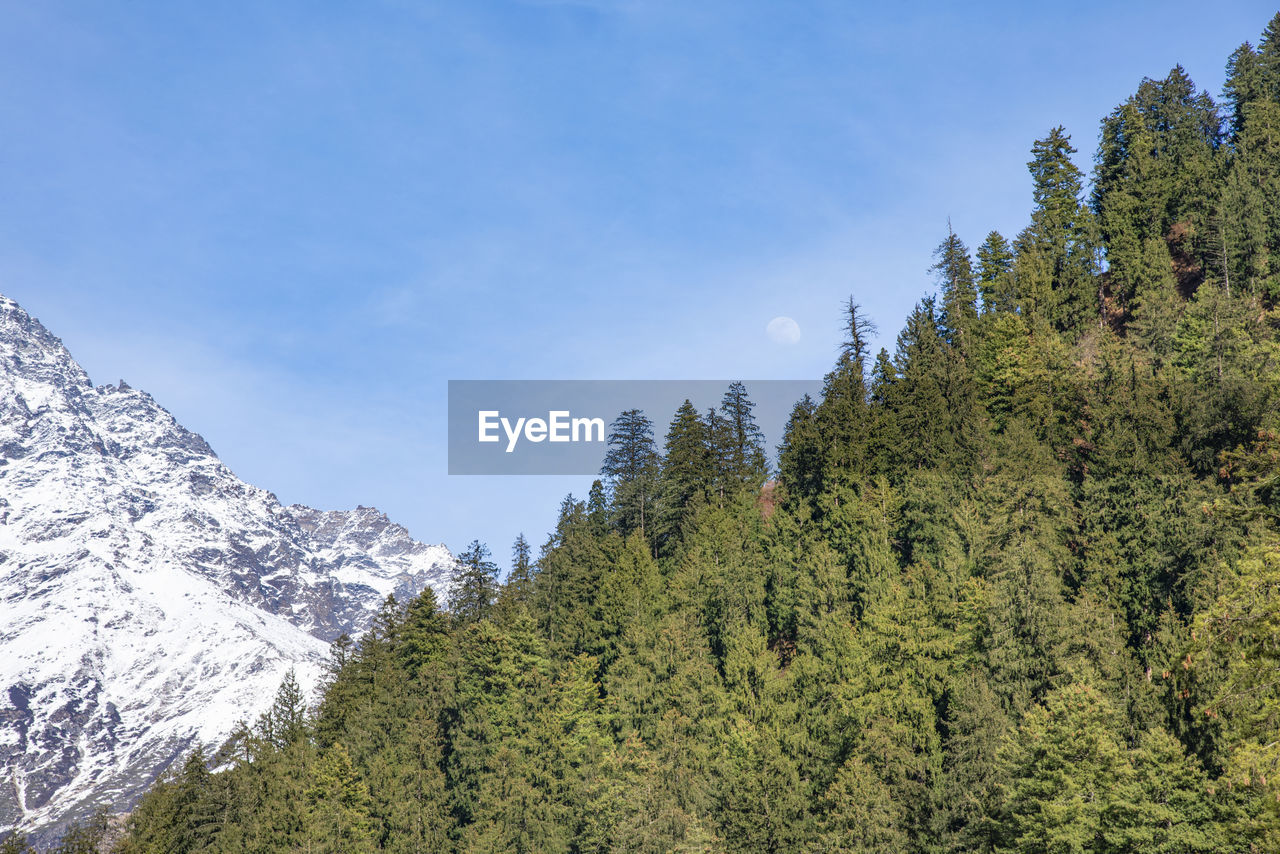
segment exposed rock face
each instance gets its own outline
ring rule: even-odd
[[[362,633],[388,592],[407,600],[427,586],[446,596],[455,561],[443,545],[425,546],[373,508],[329,512],[281,504],[273,494],[238,480],[201,437],[185,429],[147,394],[124,385],[96,387],[59,341],[10,299],[0,296],[0,836],[9,828],[46,829],[89,814],[97,805],[127,809],[164,768],[194,744],[217,745],[240,719],[253,719],[267,706],[290,667],[306,687],[318,683],[331,638]]]

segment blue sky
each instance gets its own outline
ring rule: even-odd
[[[1261,31],[1276,9],[1248,1],[1210,10],[1202,3],[955,4],[690,2],[407,2],[139,3],[0,2],[0,287],[61,336],[98,384],[123,379],[149,392],[212,445],[239,476],[290,501],[326,508],[377,505],[425,541],[487,541],[503,565],[517,531],[540,543],[565,492],[585,492],[584,478],[448,478],[444,408],[449,378],[818,378],[835,359],[841,302],[852,294],[876,319],[888,347],[911,305],[930,289],[930,252],[951,225],[972,248],[994,227],[1011,237],[1025,224],[1032,200],[1025,164],[1032,140],[1064,124],[1089,168],[1100,120],[1147,76],[1162,77],[1176,62],[1216,98],[1229,52]],[[778,314],[796,318],[803,336],[792,346],[769,341],[764,326]]]

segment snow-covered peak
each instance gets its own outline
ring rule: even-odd
[[[98,804],[125,809],[166,766],[194,743],[214,745],[241,719],[256,717],[269,702],[284,673],[293,667],[304,684],[316,684],[329,639],[363,633],[388,592],[404,600],[429,586],[444,598],[455,562],[445,547],[423,545],[376,510],[324,511],[281,505],[273,494],[237,479],[201,437],[183,427],[149,395],[124,383],[95,387],[61,342],[12,300],[0,295],[0,828],[50,826],[85,814]]]
[[[287,510],[318,551],[318,555],[334,568],[339,578],[346,582],[369,584],[381,595],[394,594],[402,600],[410,588],[422,589],[421,579],[426,579],[439,597],[446,596],[454,562],[453,556],[443,544],[426,545],[412,539],[406,529],[375,508],[360,506],[350,511],[320,511],[300,505],[290,505]]]

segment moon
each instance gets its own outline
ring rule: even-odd
[[[777,316],[766,325],[766,334],[773,342],[784,345],[793,345],[799,342],[801,335],[801,331],[795,320],[786,316]]]

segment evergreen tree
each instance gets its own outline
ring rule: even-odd
[[[306,726],[307,704],[292,667],[284,677],[271,706],[262,719],[262,727],[267,740],[280,749],[306,736]]]
[[[986,507],[987,520],[977,556],[980,571],[985,578],[983,627],[978,636],[978,650],[990,672],[992,687],[1010,713],[1020,713],[1052,687],[1054,677],[1061,672],[1063,645],[1070,633],[1063,578],[1071,563],[1067,547],[1070,506],[1065,479],[1055,475],[1047,452],[1021,426],[1007,431],[994,450],[998,465],[979,493],[980,504]]]
[[[9,833],[2,842],[0,840],[0,854],[35,854],[36,849],[28,844],[26,837],[22,834],[15,831]]]
[[[1263,79],[1263,69],[1256,51],[1252,45],[1246,41],[1229,58],[1226,69],[1226,79],[1223,92],[1230,140],[1234,142],[1240,137],[1245,125],[1245,109],[1247,105],[1266,97]]]
[[[511,567],[506,580],[497,596],[499,609],[505,611],[530,604],[534,591],[535,576],[530,546],[523,533],[519,533],[512,547]]]
[[[1274,101],[1280,101],[1280,13],[1278,13],[1268,22],[1261,35],[1257,52],[1261,86],[1260,93],[1261,97]]]
[[[1280,103],[1270,100],[1261,100],[1245,104],[1245,113],[1249,120],[1236,142],[1209,235],[1212,244],[1212,266],[1221,274],[1223,290],[1230,295],[1248,294],[1274,301],[1280,293],[1274,259],[1280,251],[1280,214],[1276,213],[1280,198],[1276,182],[1280,175]]]
[[[450,611],[457,621],[465,623],[480,620],[487,615],[496,595],[498,568],[489,558],[490,553],[486,545],[474,540],[458,557],[458,570],[450,596]]]
[[[755,494],[768,476],[768,465],[763,446],[764,436],[757,424],[753,412],[754,406],[742,382],[734,382],[724,394],[717,414],[713,415],[708,433],[715,467],[714,481],[721,501],[734,497],[744,491]]]
[[[357,854],[376,851],[373,819],[370,814],[373,804],[366,786],[359,778],[343,745],[338,741],[321,755],[306,793],[303,850],[325,854]]]
[[[611,424],[608,439],[608,450],[601,471],[612,487],[614,516],[619,529],[624,536],[636,530],[648,539],[652,539],[653,511],[657,493],[660,459],[654,443],[652,424],[639,409],[626,410]]]
[[[1185,756],[1177,742],[1161,731],[1145,734],[1138,749],[1128,750],[1116,735],[1118,716],[1109,703],[1091,686],[1075,684],[1056,691],[1025,717],[1018,740],[1010,742],[1001,759],[1008,779],[998,811],[998,851],[1034,852],[1058,850],[1088,852],[1215,852],[1236,849],[1217,821],[1219,811],[1203,774]]]
[[[1052,129],[1046,137],[1035,142],[1028,167],[1032,175],[1034,207],[1030,225],[1018,236],[1014,269],[1020,311],[1029,317],[1043,319],[1060,331],[1080,332],[1099,316],[1100,306],[1094,277],[1096,270],[1095,225],[1090,211],[1080,202],[1084,177],[1070,158],[1077,151],[1061,126]]]
[[[106,837],[108,828],[108,817],[105,810],[100,810],[87,820],[73,822],[67,827],[58,843],[51,851],[55,854],[97,854]]]
[[[905,821],[903,804],[895,799],[887,787],[870,766],[856,756],[849,759],[841,768],[837,777],[823,795],[817,815],[818,826],[815,850],[837,854],[890,854],[910,850],[909,838],[902,828]]]
[[[984,313],[1001,313],[1014,311],[1019,303],[1013,284],[1013,251],[1007,240],[997,231],[992,230],[976,252],[978,262],[977,281]]]
[[[219,832],[219,813],[214,798],[213,784],[203,751],[198,747],[186,758],[171,801],[172,819],[171,850],[194,852],[208,850],[213,847]]]
[[[1011,741],[1002,761],[1006,780],[999,810],[998,851],[1024,852],[1049,851],[1109,852],[1125,850],[1119,843],[1132,821],[1135,805],[1128,801],[1134,781],[1134,771],[1115,733],[1117,726],[1116,713],[1096,691],[1084,685],[1071,685],[1049,696],[1045,705],[1028,712],[1016,741]]]
[[[1280,588],[1280,549],[1273,542],[1253,547],[1238,562],[1235,573],[1228,577],[1215,601],[1197,619],[1191,648],[1181,664],[1190,678],[1182,684],[1197,687],[1196,717],[1211,721],[1223,772],[1222,784],[1239,787],[1258,801],[1255,808],[1237,820],[1236,833],[1257,839],[1260,851],[1273,848],[1280,840],[1280,749],[1274,734],[1280,723],[1280,693],[1274,675],[1279,654],[1274,640],[1280,635],[1280,614],[1274,605]]]
[[[604,537],[610,529],[609,516],[609,506],[605,488],[603,482],[599,479],[595,479],[590,487],[586,504],[586,518],[589,529],[596,537]]]
[[[1167,242],[1182,258],[1189,289],[1203,272],[1211,239],[1212,186],[1219,170],[1216,153],[1219,141],[1219,120],[1216,106],[1207,94],[1199,91],[1179,65],[1163,81],[1144,79],[1135,94],[1103,121],[1092,201],[1107,249],[1110,292],[1122,312],[1136,294],[1146,265],[1145,248],[1152,239]]]
[[[940,321],[947,342],[952,346],[963,347],[965,336],[970,333],[977,321],[977,290],[968,249],[951,228],[948,222],[948,235],[934,251],[935,263],[930,271],[936,274],[942,293],[942,310]]]
[[[897,448],[895,455],[898,465],[908,470],[929,465],[961,465],[968,454],[971,441],[971,422],[976,404],[970,373],[958,354],[947,345],[938,322],[933,298],[927,298],[916,306],[898,340],[895,369],[902,382],[895,383],[886,403]]]
[[[706,501],[714,476],[708,428],[687,398],[677,410],[666,435],[660,481],[660,517],[658,523],[659,550],[661,554],[671,554],[685,537],[688,525]]]
[[[825,376],[822,400],[817,407],[816,420],[825,444],[825,471],[829,480],[841,482],[855,478],[866,461],[868,408],[867,404],[866,361],[871,336],[875,335],[875,327],[865,315],[859,305],[850,298],[845,309],[845,333],[836,367]]]
[[[812,500],[822,488],[823,471],[822,441],[816,417],[817,405],[807,393],[794,407],[786,425],[782,443],[779,448],[779,478],[790,497]]]
[[[1134,293],[1131,305],[1132,319],[1128,327],[1135,340],[1146,348],[1156,369],[1162,368],[1173,356],[1175,338],[1182,305],[1167,248],[1163,240],[1152,238],[1146,241],[1140,264],[1133,278]]]

